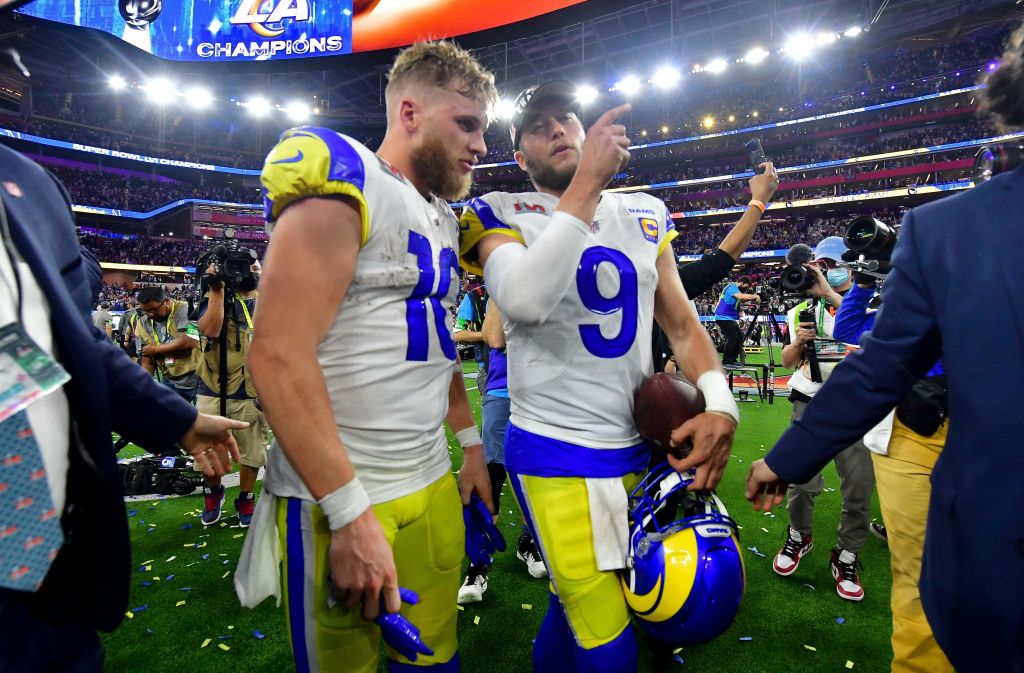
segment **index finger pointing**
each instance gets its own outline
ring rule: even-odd
[[[631,103],[626,103],[608,110],[591,126],[594,128],[610,125],[614,123],[631,110]]]

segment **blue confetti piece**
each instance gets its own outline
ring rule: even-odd
[[[745,637],[739,637],[739,640],[742,641],[747,642],[752,641],[752,637],[748,636],[743,636]]]
[[[207,553],[202,556],[203,561],[204,560],[206,560],[211,556],[209,555],[211,554]]]
[[[258,630],[254,630],[252,633],[253,636],[258,639],[262,639],[266,636],[263,634]]]
[[[138,525],[145,525],[145,520],[140,519],[138,523],[140,524]]]
[[[188,523],[186,523],[181,526],[182,531],[183,530],[188,530],[192,528],[192,524]]]
[[[151,628],[147,628],[146,631],[147,635],[151,635],[153,634],[153,630]]]
[[[842,625],[845,621],[846,620],[842,617],[839,617],[835,619],[836,623]]]
[[[150,605],[146,604],[142,605],[131,609],[131,612],[136,613],[144,611],[148,609]]]
[[[179,591],[191,591],[192,588],[190,587],[179,587]]]
[[[677,663],[681,665],[685,663],[684,659],[679,655],[674,653],[673,658]]]
[[[155,530],[155,528],[148,528],[146,532],[147,532],[147,534],[153,533]]]
[[[136,509],[134,510],[129,510],[128,515],[130,517],[135,517],[138,512],[138,510]]]
[[[230,561],[231,560],[225,559],[222,564],[228,564]]]
[[[171,581],[176,576],[173,574],[169,574],[165,579],[165,581]]]
[[[151,586],[152,582],[148,581],[145,581],[141,583],[141,586],[146,587]]]
[[[224,640],[225,639],[232,639],[233,637],[233,635],[222,635],[218,636],[218,639]]]

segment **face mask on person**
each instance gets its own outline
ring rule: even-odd
[[[841,287],[843,285],[849,280],[850,274],[848,269],[842,268],[844,269],[832,269],[827,272],[826,278],[830,287],[835,288]]]

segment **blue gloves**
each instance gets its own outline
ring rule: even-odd
[[[497,551],[504,551],[506,547],[505,540],[495,524],[492,516],[483,502],[477,495],[473,494],[469,505],[464,507],[463,512],[466,531],[465,552],[473,565],[489,565],[492,561],[492,555]]]
[[[429,656],[434,654],[433,650],[422,642],[419,629],[407,619],[399,613],[387,613],[383,612],[373,621],[381,628],[382,636],[387,644],[411,661],[415,661],[420,653]],[[416,593],[412,590],[400,587],[399,589],[402,601],[410,605],[415,605],[419,599]]]

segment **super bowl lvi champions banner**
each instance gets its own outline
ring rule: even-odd
[[[148,53],[170,60],[213,61],[273,60],[334,55],[399,46],[425,39],[458,35],[503,25],[576,4],[583,0],[523,0],[512,7],[483,0],[270,0],[36,0],[17,10],[23,14],[109,33]]]

